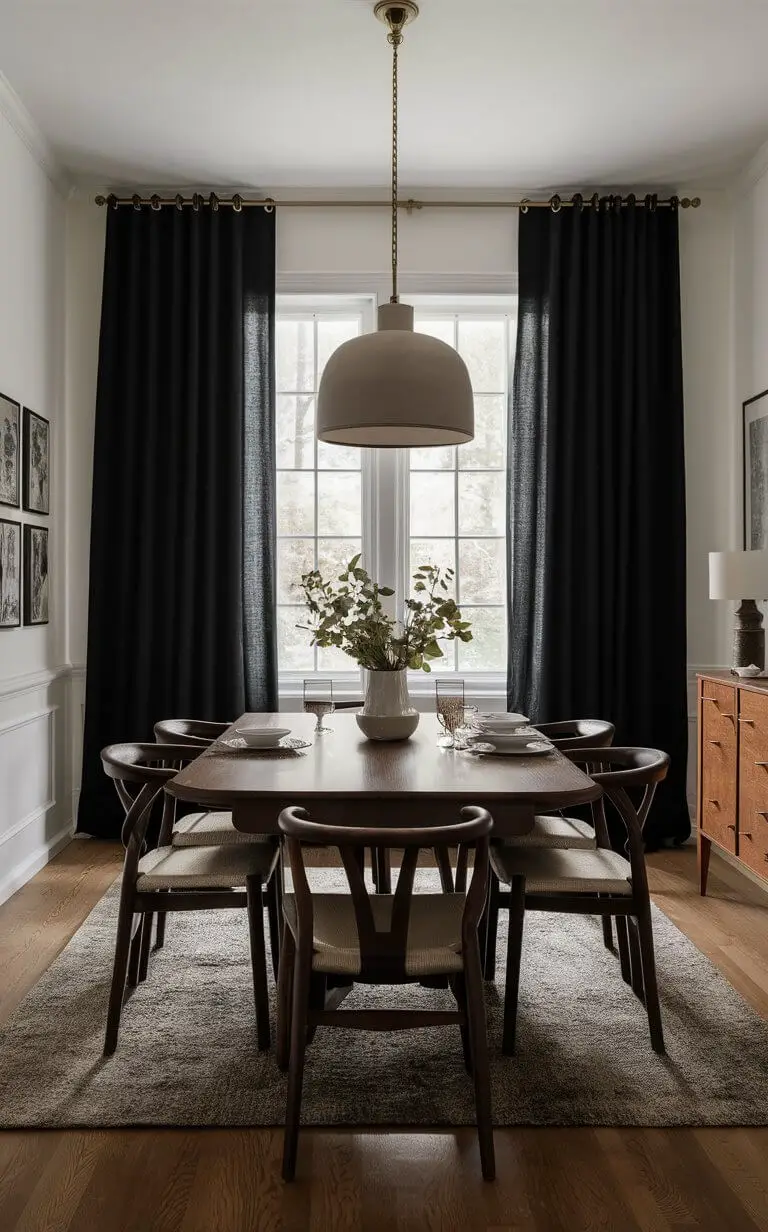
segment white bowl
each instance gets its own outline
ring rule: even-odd
[[[291,729],[272,727],[240,727],[235,729],[237,733],[245,742],[248,747],[255,748],[269,748],[277,745],[282,738],[289,735]]]
[[[476,716],[475,723],[478,728],[485,732],[493,730],[500,732],[511,732],[528,725],[529,721],[528,717],[515,713],[481,713]]]

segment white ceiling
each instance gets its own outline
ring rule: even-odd
[[[389,165],[390,48],[367,0],[0,0],[0,68],[74,175],[103,184],[356,187],[386,185]],[[420,18],[407,30],[401,57],[401,183],[416,187],[539,187],[713,184],[727,179],[768,137],[766,66],[768,0],[422,0]]]

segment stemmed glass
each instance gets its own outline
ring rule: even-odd
[[[460,679],[438,680],[435,684],[437,717],[440,724],[446,732],[446,736],[440,738],[440,744],[444,747],[455,747],[455,731],[465,723],[465,696],[464,681]]]
[[[334,730],[322,723],[323,716],[333,713],[334,708],[332,679],[305,679],[303,683],[303,708],[305,712],[311,713],[316,716],[316,724],[313,735],[320,735]]]

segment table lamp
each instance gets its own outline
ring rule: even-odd
[[[741,669],[754,665],[765,672],[765,635],[762,612],[758,608],[754,597],[748,599],[743,596],[768,597],[768,550],[740,550],[742,551],[709,552],[710,599],[739,599],[734,632],[732,672],[739,675]]]

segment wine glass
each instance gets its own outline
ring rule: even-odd
[[[323,724],[322,720],[324,716],[334,712],[333,689],[332,679],[304,679],[303,684],[303,708],[305,712],[311,713],[316,716],[316,725],[314,731],[315,736],[332,731],[333,729]]]
[[[464,698],[464,682],[461,678],[450,680],[439,680],[435,682],[436,700],[436,710],[439,723],[446,732],[446,736],[440,739],[440,744],[444,747],[455,747],[455,731],[464,724],[465,703]]]

